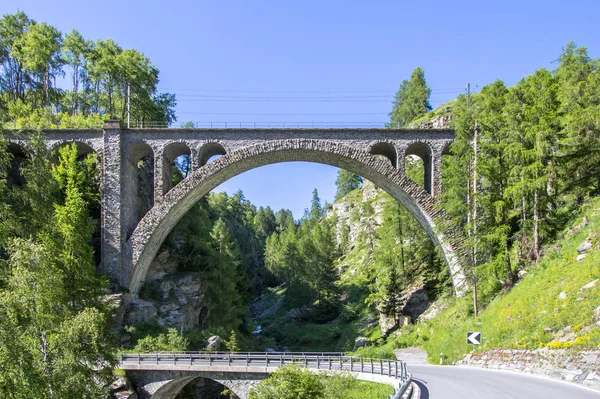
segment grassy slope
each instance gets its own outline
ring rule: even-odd
[[[448,362],[456,361],[472,349],[465,341],[467,331],[481,331],[483,335],[482,345],[475,349],[479,352],[492,348],[524,348],[531,349],[543,347],[583,349],[600,347],[600,329],[593,321],[594,310],[600,305],[600,282],[590,289],[581,289],[587,284],[600,277],[600,251],[595,250],[600,243],[600,199],[593,199],[582,208],[581,215],[573,225],[572,232],[566,230],[558,241],[547,249],[545,255],[539,264],[531,268],[523,280],[509,292],[494,299],[477,318],[470,316],[472,303],[470,296],[459,299],[448,299],[448,308],[429,321],[422,322],[404,329],[394,340],[390,340],[386,346],[402,347],[411,346],[421,346],[428,352],[430,361],[437,362],[441,352]],[[586,258],[576,262],[578,246],[585,240],[590,240],[593,246]],[[587,226],[583,226],[584,215],[590,221]],[[560,299],[561,292],[566,293],[566,299]]]
[[[450,101],[445,103],[439,106],[435,109],[421,116],[416,118],[410,122],[409,127],[412,128],[417,128],[421,125],[430,122],[438,117],[443,115],[447,115],[451,114],[452,107],[455,100]]]

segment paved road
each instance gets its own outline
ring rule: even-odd
[[[507,371],[497,371],[466,367],[422,365],[409,365],[409,371],[413,374],[413,378],[420,387],[422,392],[421,399],[432,399],[510,399],[514,398],[541,399],[600,399],[600,392],[592,390],[572,384],[530,375]]]
[[[422,392],[421,399],[519,399],[524,398],[533,399],[600,399],[600,392],[589,389],[573,384],[527,374],[508,371],[485,370],[479,368],[429,365],[426,360],[427,354],[419,348],[408,348],[401,350],[395,351],[398,358],[406,362],[415,382],[420,386]]]

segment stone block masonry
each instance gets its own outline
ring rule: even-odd
[[[456,364],[492,369],[505,370],[535,374],[561,380],[578,383],[588,387],[600,390],[600,350],[582,351],[575,351],[571,349],[551,349],[544,348],[533,350],[494,349],[481,353],[467,355]]]

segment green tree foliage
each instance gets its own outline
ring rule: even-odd
[[[176,103],[174,94],[157,92],[158,70],[141,52],[131,49],[123,49],[113,40],[90,41],[74,30],[65,35],[56,28],[46,23],[39,23],[29,18],[22,11],[15,14],[5,14],[0,21],[0,106],[3,122],[11,121],[13,126],[22,127],[86,126],[93,125],[97,127],[102,118],[119,118],[122,122],[127,119],[127,102],[131,104],[131,120],[135,123],[142,123],[146,121],[159,122],[167,125],[175,120],[174,108]],[[56,78],[67,75],[69,71],[71,86],[64,91],[56,86]]]
[[[167,352],[183,352],[189,349],[189,342],[178,333],[176,329],[170,327],[166,334],[159,334],[155,336],[149,335],[146,336],[137,341],[134,351],[138,353]]]
[[[244,272],[241,266],[239,249],[224,221],[220,218],[214,225],[211,232],[212,244],[212,254],[207,269],[201,272],[201,277],[206,281],[209,310],[208,320],[211,326],[222,326],[228,329],[239,327],[245,313],[243,299],[244,285]]]
[[[335,199],[336,201],[340,199],[353,190],[354,190],[362,185],[363,181],[362,177],[358,175],[340,168],[335,184],[336,184],[336,192]]]
[[[510,288],[514,282],[517,269],[539,260],[543,251],[543,245],[555,237],[575,203],[580,203],[584,196],[598,192],[597,148],[600,125],[598,88],[599,80],[598,60],[591,60],[586,50],[570,42],[559,57],[559,64],[555,71],[540,69],[509,89],[500,80],[492,83],[473,96],[468,107],[466,96],[459,96],[453,107],[453,121],[456,137],[451,149],[452,155],[444,160],[442,203],[454,226],[460,226],[468,237],[463,245],[469,254],[471,281],[483,283],[481,295],[486,299],[502,288]]]
[[[24,209],[40,211],[40,215],[48,215],[48,219],[32,223],[36,228],[13,229],[5,242],[6,255],[2,261],[4,268],[0,296],[0,316],[4,320],[0,327],[0,362],[3,372],[0,377],[0,396],[9,398],[32,397],[59,397],[69,398],[102,396],[113,375],[114,353],[108,334],[108,322],[109,310],[100,297],[106,286],[105,279],[96,274],[89,242],[91,238],[91,221],[88,211],[89,205],[80,189],[95,178],[78,173],[86,167],[77,165],[74,146],[65,146],[60,153],[58,166],[53,172],[46,160],[39,160],[40,152],[35,152],[36,142],[31,142],[32,156],[23,170],[29,178],[26,185],[6,192],[9,197],[14,198],[6,212],[1,215],[3,222],[20,218]],[[2,175],[6,176],[7,170],[2,169]]]
[[[401,84],[399,89],[395,97],[392,110],[389,115],[390,119],[390,126],[395,127],[400,127],[408,125],[415,118],[424,114],[432,109],[429,100],[431,89],[427,86],[423,69],[418,67],[411,73],[410,80],[404,80]]]
[[[236,352],[240,350],[240,348],[238,344],[237,334],[236,334],[235,330],[231,330],[230,337],[226,344],[227,349],[231,352]]]

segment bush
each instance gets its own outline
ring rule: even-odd
[[[308,399],[324,399],[325,386],[319,376],[305,369],[302,369],[296,366],[289,366],[280,368],[250,392],[249,399],[295,399],[299,398]]]
[[[386,397],[393,392],[393,388],[387,385],[357,380],[348,373],[322,374],[317,375],[296,366],[287,366],[279,369],[250,392],[250,399],[295,399],[299,398],[306,399],[365,399]]]
[[[187,340],[179,335],[178,331],[172,328],[168,330],[167,334],[160,334],[157,336],[147,336],[139,340],[135,346],[134,351],[139,353],[162,352],[182,352],[187,350],[189,344]]]

